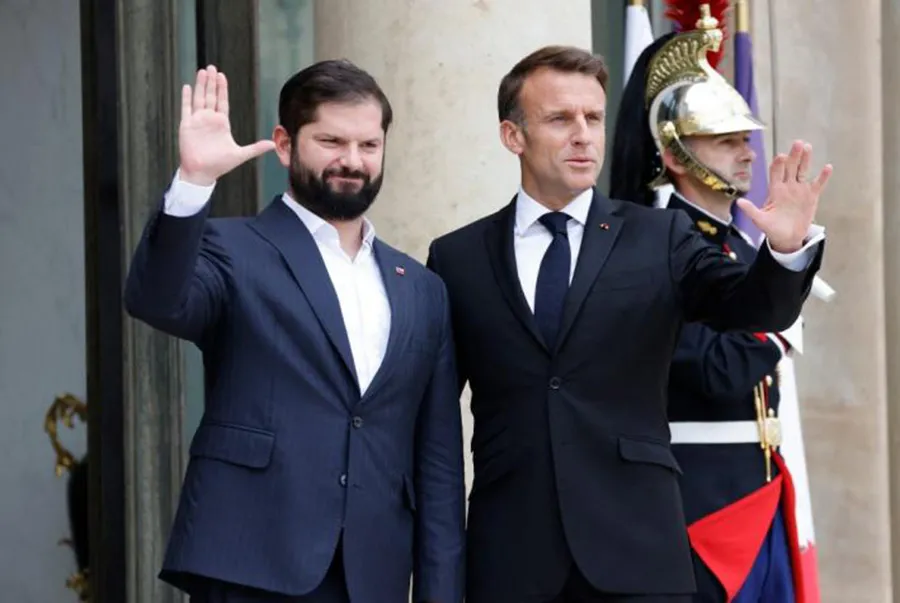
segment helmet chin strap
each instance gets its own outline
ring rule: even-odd
[[[723,193],[732,201],[742,195],[740,190],[721,175],[699,161],[679,137],[673,122],[666,122],[660,129],[660,141],[663,147],[671,152],[675,160],[684,166],[688,171],[705,185],[713,190]],[[664,169],[651,185],[654,188],[668,182]]]

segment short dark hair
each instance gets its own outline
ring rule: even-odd
[[[375,100],[380,104],[382,112],[382,128],[386,134],[392,121],[392,108],[385,94],[371,75],[348,60],[341,59],[318,62],[298,72],[285,82],[281,90],[279,100],[279,124],[287,130],[293,140],[300,128],[316,119],[317,108],[322,104],[330,102],[358,102],[368,100]]]
[[[522,86],[527,78],[537,70],[544,68],[566,73],[578,73],[595,77],[605,91],[608,79],[608,70],[602,57],[576,47],[554,45],[540,48],[519,61],[501,80],[498,95],[498,114],[501,122],[507,120],[520,124],[524,118],[520,105],[520,97]]]

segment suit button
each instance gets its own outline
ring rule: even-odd
[[[339,482],[342,487],[346,487],[347,483],[347,475],[342,473],[339,479]]]
[[[560,388],[561,384],[561,379],[557,377],[552,377],[549,382],[549,387],[554,390],[558,390]]]
[[[355,416],[352,419],[352,426],[357,429],[362,427],[363,425],[363,420],[361,417]]]

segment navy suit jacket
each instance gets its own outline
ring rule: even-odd
[[[472,390],[474,478],[468,506],[467,603],[509,603],[552,599],[561,591],[574,563],[597,590],[634,595],[689,594],[696,588],[678,481],[681,470],[671,451],[667,412],[667,388],[672,357],[684,322],[705,321],[721,329],[775,331],[787,328],[795,321],[823,256],[820,244],[808,269],[797,273],[784,268],[765,250],[751,266],[735,262],[701,238],[684,212],[649,208],[607,198],[595,191],[555,347],[549,347],[541,336],[517,276],[514,246],[515,200],[496,213],[433,241],[428,264],[442,277],[449,291],[461,381]]]
[[[196,216],[179,218],[156,211],[146,227],[127,278],[125,298],[127,312],[151,326],[194,343],[203,351],[206,387],[204,416],[190,446],[190,459],[160,578],[190,593],[198,579],[211,578],[292,595],[310,593],[324,577],[341,537],[347,586],[354,603],[406,603],[411,570],[415,574],[414,601],[458,602],[462,600],[465,498],[460,407],[447,295],[441,280],[417,262],[376,239],[374,249],[393,313],[385,360],[366,393],[361,396],[337,297],[314,239],[298,217],[278,198],[255,218],[207,219],[208,206]]]

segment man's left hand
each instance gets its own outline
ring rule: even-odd
[[[769,189],[767,201],[762,209],[758,208],[749,200],[741,199],[737,201],[738,205],[753,222],[765,235],[772,250],[781,253],[792,253],[801,249],[815,215],[819,199],[833,171],[831,164],[826,165],[815,180],[809,181],[807,177],[812,155],[812,146],[802,141],[795,141],[788,155],[780,154],[773,159],[769,172]]]

